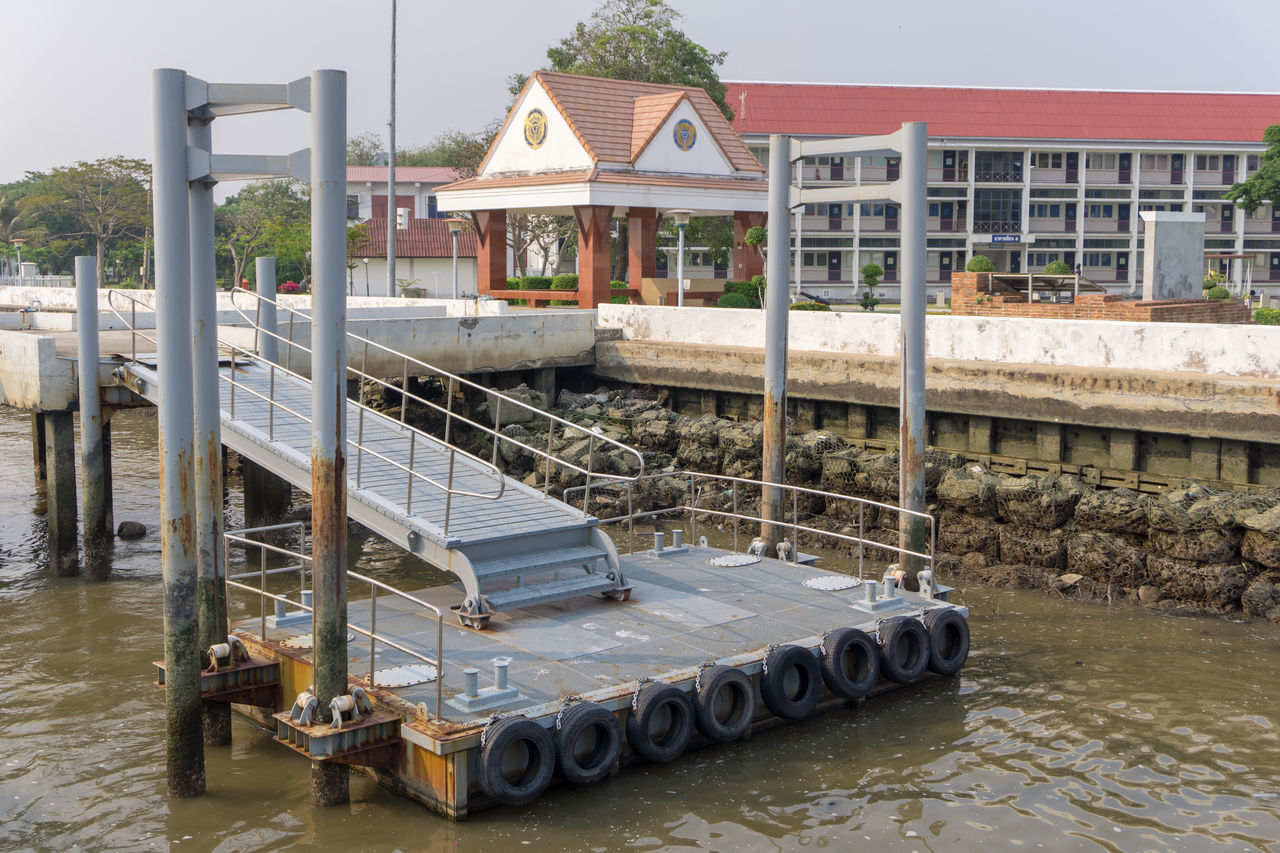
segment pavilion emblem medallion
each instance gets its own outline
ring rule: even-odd
[[[675,124],[673,131],[674,142],[678,148],[684,151],[688,151],[694,146],[697,136],[697,132],[693,123],[686,119],[682,119]]]
[[[535,108],[527,112],[524,123],[524,140],[530,148],[537,149],[541,147],[546,138],[548,128],[546,115],[542,110]]]

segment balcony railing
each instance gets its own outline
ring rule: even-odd
[[[1019,183],[1023,181],[1023,170],[1020,168],[980,169],[982,168],[975,169],[975,180],[978,182],[1014,182]]]
[[[1020,220],[1005,221],[1001,220],[975,220],[973,228],[974,233],[1021,233],[1022,228]]]

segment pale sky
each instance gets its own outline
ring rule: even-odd
[[[1278,91],[1273,38],[1280,25],[1280,5],[1273,0],[1207,3],[1202,0],[1014,0],[968,3],[910,0],[871,3],[848,0],[672,0],[690,37],[712,50],[729,52],[720,76],[732,80],[1224,91]],[[0,0],[0,108],[0,183],[20,179],[25,172],[118,154],[151,159],[150,69],[171,66],[215,82],[288,82],[316,68],[340,68],[349,73],[349,134],[385,130],[388,111],[389,0]],[[546,50],[596,7],[594,0],[450,0],[399,0],[398,145],[423,144],[446,129],[476,130],[502,113],[507,103],[505,77],[544,65]],[[308,145],[306,116],[297,112],[218,119],[214,124],[214,148],[223,153],[286,153]]]

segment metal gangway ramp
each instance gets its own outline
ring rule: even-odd
[[[347,515],[410,553],[460,578],[467,594],[456,610],[463,624],[483,629],[494,613],[599,593],[624,601],[630,594],[614,544],[598,525],[598,520],[549,495],[553,470],[567,469],[589,489],[595,484],[632,480],[644,476],[643,456],[633,448],[349,331],[349,348],[363,355],[361,367],[348,367],[348,378],[361,380],[359,397],[346,400]],[[252,314],[236,307],[246,326],[255,331],[252,351],[219,337],[221,441],[226,446],[308,493],[311,488],[311,380],[289,367],[311,351],[293,339],[295,327],[309,327],[310,315],[249,291],[237,290],[232,297],[255,302]],[[153,357],[136,353],[136,345],[116,376],[134,392],[158,405],[158,365]],[[503,445],[542,460],[544,488],[538,490],[505,475],[496,463]],[[519,410],[549,421],[545,446],[535,446],[500,426],[504,408],[510,416]],[[453,411],[454,394],[466,388],[487,395],[494,424],[482,424]],[[110,308],[138,337],[151,340],[137,325],[139,308],[149,314],[151,306],[113,290]],[[486,461],[457,447],[448,439],[460,428],[486,433],[492,444],[492,458]],[[409,376],[437,376],[447,388],[446,406],[408,392]],[[437,436],[404,422],[409,403],[444,416],[444,436]],[[383,387],[401,398],[399,419],[365,404],[366,387]],[[592,469],[604,444],[635,460],[626,474]],[[384,364],[388,357],[400,361],[400,387],[363,369],[371,350]],[[586,442],[583,465],[555,451],[557,429],[561,437]],[[274,328],[260,319],[264,308],[288,314],[288,321]],[[272,348],[283,354],[274,360],[262,356]]]

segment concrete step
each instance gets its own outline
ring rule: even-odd
[[[579,597],[614,589],[616,585],[614,581],[601,574],[585,574],[580,576],[562,579],[547,583],[514,587],[506,590],[486,594],[485,598],[491,610],[496,611],[510,610]]]
[[[594,546],[584,545],[521,554],[473,563],[474,574],[483,583],[488,580],[513,575],[526,575],[564,567],[579,567],[588,566],[594,569],[596,561],[608,559],[604,550]]]

